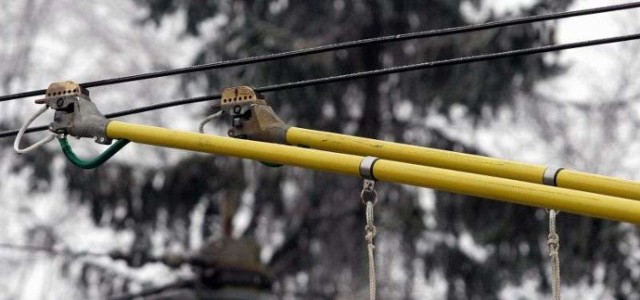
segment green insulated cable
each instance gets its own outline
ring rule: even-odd
[[[88,160],[83,159],[77,156],[73,151],[66,138],[63,137],[58,139],[63,152],[67,159],[76,166],[80,168],[87,169],[92,169],[98,167],[109,159],[129,143],[129,140],[124,139],[116,141],[113,145],[108,148],[102,153],[96,157],[92,159]]]

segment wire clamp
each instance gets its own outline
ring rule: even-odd
[[[361,197],[363,204],[370,202],[375,205],[377,201],[377,193],[375,190],[375,186],[376,180],[373,174],[373,168],[378,159],[377,157],[367,156],[361,161],[359,169],[361,178],[364,178],[363,183],[363,188],[361,192]]]
[[[359,168],[360,176],[363,178],[372,180],[376,180],[373,173],[373,168],[378,159],[377,157],[367,156],[361,161]]]
[[[109,120],[106,119],[90,99],[89,91],[72,81],[52,83],[48,88],[44,99],[35,100],[39,104],[45,104],[49,107],[55,110],[54,120],[49,126],[49,130],[57,134],[70,135],[79,138],[83,137],[94,138],[97,143],[104,144],[111,144],[111,139],[106,136],[106,127]]]
[[[23,153],[30,151],[52,140],[57,136],[63,152],[68,159],[76,166],[87,169],[95,168],[103,163],[124,147],[130,141],[126,140],[119,140],[96,158],[89,160],[82,159],[74,153],[65,136],[70,135],[78,138],[85,137],[95,138],[96,143],[108,145],[113,141],[106,134],[106,128],[109,121],[103,116],[89,97],[89,91],[72,81],[64,81],[50,84],[43,99],[36,100],[36,104],[44,104],[44,106],[22,126],[16,138],[14,145],[16,152]],[[24,133],[31,122],[47,110],[49,108],[55,109],[54,120],[49,126],[49,130],[53,133],[46,138],[29,147],[22,149],[18,147]]]
[[[553,186],[557,186],[557,177],[560,172],[560,171],[564,170],[563,168],[555,167],[548,167],[544,170],[543,174],[542,183],[545,185]]]
[[[373,168],[378,159],[377,157],[367,156],[361,161],[359,169],[361,178],[364,178],[363,183],[363,188],[361,192],[361,198],[364,204],[371,202],[374,206],[377,201],[377,193],[375,190],[375,186],[376,180],[373,174]]]
[[[231,119],[231,127],[228,133],[231,137],[247,139],[275,143],[286,144],[286,131],[290,126],[283,122],[275,112],[272,107],[268,105],[264,97],[260,94],[255,92],[251,87],[245,86],[238,86],[225,89],[222,93],[220,103],[214,107],[220,109],[224,114],[228,114]]]

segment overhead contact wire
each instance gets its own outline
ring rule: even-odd
[[[44,252],[52,255],[67,256],[107,256],[111,255],[107,253],[99,253],[88,251],[73,252],[69,250],[57,250],[50,247],[39,246],[29,245],[20,245],[5,243],[0,243],[0,249],[4,249],[11,250],[27,252]]]
[[[640,39],[640,34],[631,34],[622,36],[555,45],[544,46],[471,56],[393,67],[353,73],[307,80],[265,86],[254,89],[257,92],[261,93],[278,91],[358,79],[391,74],[449,66],[520,56],[552,52],[628,41]],[[135,114],[170,107],[220,99],[220,94],[189,98],[167,102],[106,114],[105,117],[112,118]],[[10,131],[0,132],[0,138],[15,136],[19,130],[12,130]],[[28,128],[25,132],[30,132],[46,130],[47,126]]]
[[[222,61],[186,67],[127,76],[82,83],[81,86],[88,88],[156,78],[195,72],[233,67],[315,54],[384,43],[435,37],[479,31],[523,24],[597,14],[622,10],[626,10],[640,7],[640,1],[622,4],[572,11],[554,13],[510,19],[457,27],[416,32],[385,36],[338,43],[272,54],[262,55],[232,60]],[[0,102],[16,99],[41,95],[45,93],[44,89],[0,96]]]

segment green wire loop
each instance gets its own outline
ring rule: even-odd
[[[92,169],[98,167],[109,159],[129,143],[129,140],[124,139],[118,140],[111,146],[102,153],[96,157],[92,159],[88,160],[83,159],[77,156],[73,151],[66,138],[58,138],[58,140],[63,152],[66,157],[71,163],[80,168],[87,169]]]

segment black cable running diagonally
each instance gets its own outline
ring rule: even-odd
[[[607,44],[615,43],[640,39],[640,33],[634,34],[572,43],[544,46],[493,53],[413,64],[340,75],[272,85],[265,86],[254,89],[256,92],[263,93],[304,87],[371,77],[419,70],[477,62],[527,55],[537,54]],[[166,102],[107,114],[104,116],[108,118],[113,118],[135,114],[171,107],[207,101],[218,100],[221,98],[221,94],[214,94]],[[0,138],[10,137],[17,135],[18,130],[12,130],[8,131],[0,132]],[[30,127],[25,132],[33,132],[47,130],[47,126]]]
[[[73,252],[69,250],[57,250],[50,247],[39,246],[29,245],[20,245],[5,243],[0,243],[0,248],[20,251],[33,252],[44,252],[52,255],[67,256],[73,257],[84,256],[94,256],[98,257],[105,256],[109,256],[109,253],[100,253],[88,251]]]
[[[115,260],[123,260],[128,262],[133,259],[131,255],[118,250],[114,250],[107,252],[96,252],[84,250],[82,251],[73,251],[69,249],[57,249],[50,247],[31,245],[22,245],[7,243],[0,243],[0,249],[3,249],[34,253],[37,252],[43,252],[51,255],[75,258],[82,257],[109,257]],[[170,254],[165,256],[151,256],[145,258],[144,262],[158,262],[165,263],[170,260],[175,263],[177,260],[181,263],[200,266],[211,266],[211,263],[196,256],[182,256],[174,254]]]
[[[588,9],[531,16],[458,27],[424,31],[379,37],[365,39],[332,44],[272,54],[262,55],[245,58],[210,63],[180,68],[107,79],[82,83],[81,86],[87,88],[162,77],[194,72],[239,66],[321,53],[384,43],[442,36],[472,32],[503,27],[543,21],[555,20],[573,17],[597,14],[640,7],[640,1]],[[22,98],[41,95],[45,93],[45,89],[0,96],[0,102]]]

